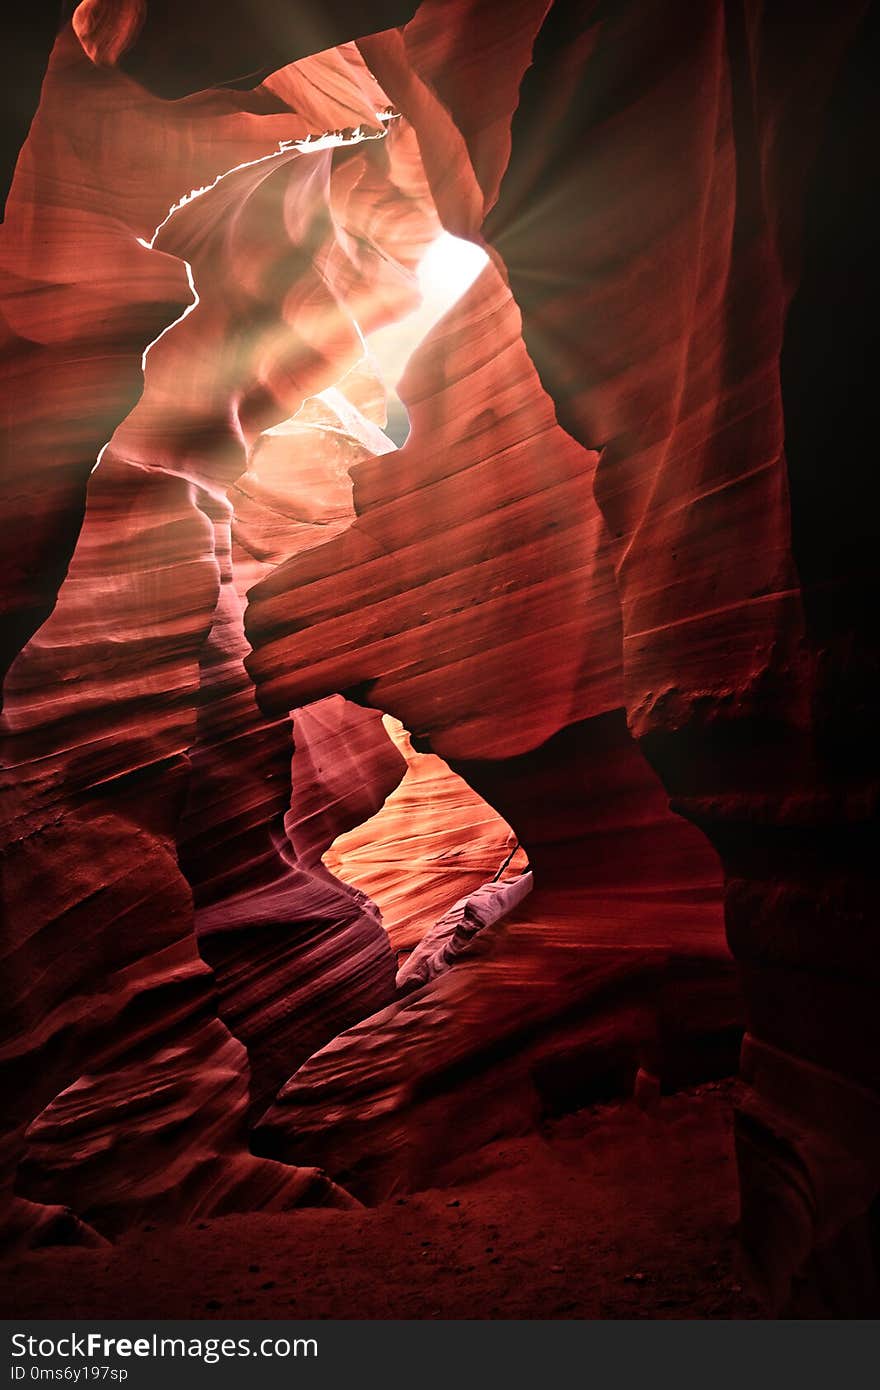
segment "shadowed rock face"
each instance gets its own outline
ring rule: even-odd
[[[873,1100],[854,1097],[853,1080],[876,1097],[880,1049],[875,1012],[866,1005],[876,973],[866,932],[875,890],[877,768],[863,713],[876,687],[876,640],[864,623],[862,565],[861,520],[842,554],[839,517],[850,479],[832,481],[817,438],[836,449],[864,413],[865,316],[877,302],[876,258],[859,254],[869,223],[858,183],[841,205],[830,170],[877,130],[877,104],[864,80],[877,46],[876,13],[857,31],[865,6],[805,6],[795,27],[789,7],[710,6],[683,31],[671,6],[609,6],[574,41],[565,7],[554,7],[536,46],[513,125],[512,159],[487,231],[504,259],[523,315],[525,339],[564,425],[586,445],[603,445],[595,493],[609,529],[623,624],[623,681],[630,726],[682,813],[704,829],[723,861],[727,936],[741,967],[749,1033],[740,1117],[744,1244],[771,1306],[816,1311],[877,1306],[876,1227],[869,1213],[878,1189]],[[535,230],[528,209],[541,201],[537,154],[549,146],[577,170]],[[828,308],[833,300],[845,353],[849,368],[830,366]],[[853,512],[864,516],[864,475],[853,465]],[[853,1204],[841,1203],[835,1174],[852,1171]],[[841,259],[852,268],[852,285],[838,296]],[[848,1123],[829,1124],[832,1091]]]
[[[8,460],[4,474],[4,844],[10,1026],[2,1050],[9,1105],[2,1178],[12,1232],[37,1239],[58,1215],[111,1235],[138,1220],[383,1197],[431,1181],[477,1146],[646,1075],[669,1087],[730,1069],[746,1022],[737,1139],[745,1249],[769,1310],[863,1312],[875,1300],[880,1066],[872,944],[877,778],[866,730],[877,652],[855,593],[874,562],[844,558],[838,467],[828,563],[806,420],[818,420],[833,238],[816,210],[835,149],[875,114],[852,63],[863,6],[515,2],[366,6],[356,21],[328,5],[319,37],[288,32],[275,5],[252,5],[246,46],[229,40],[240,6],[221,5],[209,43],[188,46],[189,7],[88,2],[58,37],[0,231]],[[386,434],[385,388],[363,338],[415,307],[418,262],[442,228],[484,242],[491,263],[416,349],[397,388],[411,427],[399,451]],[[488,889],[515,838],[534,875],[534,890]],[[413,745],[389,740],[383,713],[400,720]],[[396,957],[423,941],[396,983]]]

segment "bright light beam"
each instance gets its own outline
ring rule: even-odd
[[[389,391],[395,389],[414,350],[438,321],[464,294],[477,278],[488,260],[487,252],[475,244],[444,231],[427,249],[418,268],[417,275],[423,299],[419,307],[399,321],[381,328],[369,336],[368,344],[371,355],[377,362]]]

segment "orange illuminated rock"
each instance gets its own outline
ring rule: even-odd
[[[385,726],[406,762],[406,774],[375,815],[338,837],[322,858],[333,875],[365,892],[378,907],[393,947],[398,954],[410,951],[460,897],[466,897],[501,873],[507,879],[522,873],[526,858],[508,824],[436,755],[416,752],[400,722],[385,716]]]

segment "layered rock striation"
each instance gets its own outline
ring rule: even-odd
[[[846,169],[877,123],[876,95],[852,54],[877,39],[868,5],[590,3],[472,0],[327,9],[327,51],[309,56],[262,0],[238,50],[235,0],[221,5],[208,42],[191,49],[188,7],[82,3],[58,36],[9,194],[0,247],[6,461],[3,474],[4,944],[11,1007],[1,1053],[9,1113],[1,1152],[6,1223],[14,1237],[100,1239],[142,1219],[381,1197],[433,1181],[474,1146],[643,1077],[666,1087],[731,1068],[745,1022],[737,1132],[744,1248],[770,1311],[860,1313],[877,1306],[879,1037],[872,1004],[877,782],[870,713],[877,674],[869,490],[848,419],[867,420],[867,389],[851,343],[825,373],[836,305],[849,304],[865,344],[876,275],[856,231],[867,215]],[[484,245],[490,263],[415,351],[397,388],[411,431],[399,450],[386,432],[386,386],[364,340],[416,307],[418,263],[443,229]],[[853,524],[831,462],[841,438],[862,516]],[[840,271],[835,236],[852,250],[852,275]]]

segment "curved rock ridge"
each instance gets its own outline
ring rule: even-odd
[[[458,901],[434,925],[406,957],[397,974],[396,981],[398,991],[403,994],[418,988],[451,967],[477,934],[509,914],[532,890],[534,883],[532,871],[526,870],[513,877],[493,879]]]
[[[363,457],[388,453],[395,447],[382,430],[385,419],[385,391],[368,355],[360,360],[336,385],[304,401],[294,416],[261,434],[248,455],[247,467],[228,494],[232,507],[233,581],[242,600],[252,585],[278,563],[345,530],[354,519],[350,468]]]
[[[254,654],[247,660],[263,708],[275,713],[326,695],[369,687],[369,704],[395,714],[415,736],[430,733],[432,750],[444,758],[512,755],[540,742],[582,711],[611,709],[619,703],[619,622],[611,566],[603,562],[604,530],[590,490],[596,456],[584,451],[558,427],[522,343],[518,313],[499,275],[490,265],[417,350],[397,389],[410,415],[412,432],[390,468],[379,458],[353,468],[355,523],[334,540],[282,564],[250,592],[245,624]]]
[[[3,1051],[9,1110],[2,1182],[43,1203],[59,1202],[111,1234],[146,1214],[172,1220],[236,1208],[350,1200],[322,1176],[269,1164],[247,1153],[247,1105],[265,1105],[279,1082],[322,1041],[393,996],[395,962],[374,910],[363,895],[297,866],[282,827],[290,802],[290,722],[261,717],[242,665],[241,599],[232,574],[236,557],[251,580],[274,543],[292,554],[308,537],[271,535],[256,517],[232,551],[228,489],[247,470],[247,441],[298,410],[305,396],[330,387],[363,358],[363,339],[340,290],[374,327],[415,300],[414,266],[437,226],[399,122],[381,157],[341,146],[302,151],[291,144],[316,130],[267,92],[206,94],[168,112],[116,72],[93,69],[67,31],[58,40],[35,133],[20,163],[4,246],[39,286],[20,298],[23,328],[61,336],[75,378],[105,306],[88,270],[101,225],[111,230],[103,258],[118,278],[114,247],[145,265],[151,301],[157,264],[171,287],[145,341],[137,326],[121,344],[126,381],[143,372],[142,398],[114,431],[85,395],[74,492],[89,488],[75,550],[52,612],[15,661],[6,684],[4,826],[11,1017]],[[362,368],[351,375],[352,400],[338,394],[333,441],[325,424],[309,437],[309,469],[339,469],[340,449],[360,457],[381,432],[357,406],[376,412],[376,384]],[[375,85],[354,50],[326,61],[321,72],[350,74],[351,102],[374,105]],[[40,198],[50,205],[62,194],[41,263],[27,227]],[[55,505],[37,464],[16,521]],[[158,136],[169,146],[161,177],[146,188],[140,163]],[[118,287],[122,321],[143,292],[143,274]],[[46,1213],[17,1201],[14,1228],[45,1227]],[[374,112],[373,127],[343,138],[385,145],[386,131]],[[43,584],[46,533],[36,532],[34,571]],[[38,404],[55,421],[60,407],[48,381]],[[111,399],[118,418],[132,402],[111,380]],[[98,155],[89,180],[66,160]],[[67,104],[81,112],[81,128],[59,120]],[[71,209],[64,206],[63,170],[73,174]],[[218,1018],[218,1011],[250,1049],[251,1059]],[[206,190],[180,197],[211,169]],[[390,221],[386,205],[397,200],[402,221]],[[113,1133],[113,1116],[125,1112],[124,1133]],[[297,453],[290,453],[295,512]]]
[[[353,469],[356,521],[336,538],[282,564],[250,591],[246,621],[258,698],[268,712],[342,688],[396,715],[515,830],[534,870],[536,890],[512,916],[463,942],[450,969],[326,1045],[295,1074],[256,1129],[259,1150],[291,1161],[318,1161],[368,1201],[440,1178],[444,1164],[487,1138],[531,1125],[545,1109],[574,1103],[609,1086],[630,1086],[640,1065],[670,1084],[733,1063],[740,1033],[740,1003],[722,929],[720,865],[700,832],[670,812],[663,790],[631,740],[620,707],[620,627],[607,535],[590,490],[596,459],[559,428],[522,344],[516,307],[499,275],[491,265],[417,349],[398,388],[413,429],[392,463],[370,459]],[[405,797],[406,779],[385,807]]]
[[[518,103],[520,83],[530,61],[532,46],[550,6],[547,0],[513,0],[502,9],[491,0],[465,0],[451,7],[442,0],[425,0],[402,28],[360,40],[358,47],[397,109],[405,112],[417,134],[421,156],[445,228],[461,237],[478,237],[486,214],[494,203],[510,154],[510,122]]]
[[[379,812],[407,772],[407,762],[401,750],[388,735],[380,713],[348,702],[340,696],[331,696],[292,712],[295,748],[292,765],[292,806],[285,819],[287,834],[300,862],[319,872],[324,872],[323,858],[338,841]]]
[[[457,894],[464,901],[498,874],[508,878],[521,875],[527,861],[509,825],[436,755],[417,752],[401,722],[385,715],[384,726],[406,763],[406,774],[375,815],[337,837],[323,855],[323,863],[339,879],[363,891],[377,906],[399,963],[454,906]]]
[[[534,889],[511,914],[458,941],[452,961],[442,961],[444,924],[438,924],[440,974],[429,959],[428,979],[384,1010],[342,1034],[306,1061],[256,1127],[258,1151],[289,1161],[319,1163],[356,1195],[373,1203],[401,1191],[442,1182],[444,1166],[494,1137],[528,1130],[545,1114],[632,1087],[641,1067],[669,1088],[734,1067],[741,1034],[741,1003],[732,960],[724,943],[718,863],[699,831],[670,814],[663,788],[642,759],[618,709],[568,727],[538,748],[514,758],[454,765],[473,787],[517,828],[534,871]]]
[[[267,721],[258,710],[243,665],[242,606],[231,577],[228,523],[218,524],[215,551],[222,565],[221,589],[210,632],[202,648],[196,738],[190,750],[188,798],[178,831],[180,862],[194,893],[197,948],[214,971],[220,1015],[249,1051],[252,1104],[262,1109],[286,1077],[295,1059],[302,1060],[336,1032],[388,1001],[393,993],[394,961],[374,907],[364,895],[352,892],[332,878],[301,867],[285,837],[284,817],[290,814],[292,732],[308,757],[308,742],[291,720]],[[380,726],[374,734],[387,742]]]
[[[286,77],[287,87],[303,101],[304,113],[287,109],[281,96],[269,90],[201,92],[171,105],[149,94],[116,69],[93,67],[68,25],[58,36],[42,88],[39,107],[18,161],[0,236],[5,460],[2,471],[2,550],[13,558],[3,580],[2,670],[48,613],[68,563],[82,519],[86,486],[98,453],[139,396],[143,384],[141,356],[148,344],[187,307],[192,297],[183,265],[144,246],[174,204],[237,165],[268,156],[284,141],[316,137],[337,126],[319,118],[326,64],[309,60]],[[374,83],[353,102],[366,118]],[[363,63],[348,85],[354,93],[367,79]],[[355,73],[350,54],[335,61],[341,73]],[[27,549],[15,543],[23,528],[31,539]]]
[[[261,716],[242,662],[247,650],[242,624],[241,576],[265,571],[265,553],[302,551],[352,519],[349,467],[371,446],[378,452],[391,446],[381,431],[354,402],[376,412],[376,380],[363,363],[318,398],[307,401],[295,418],[262,438],[252,453],[248,472],[229,494],[235,505],[249,503],[243,527],[223,513],[215,523],[215,550],[221,569],[220,596],[201,655],[197,742],[190,751],[191,769],[187,807],[178,832],[181,865],[194,891],[199,950],[215,971],[221,1017],[249,1049],[252,1106],[262,1110],[295,1065],[340,1030],[389,1001],[394,991],[394,959],[374,905],[366,895],[345,886],[322,868],[319,857],[338,832],[379,805],[406,770],[376,715],[335,697],[274,722]]]
[[[123,1212],[174,1218],[261,1197],[282,1206],[322,1189],[289,1170],[262,1168],[246,1151],[247,1064],[244,1052],[217,1020],[212,982],[192,935],[192,894],[178,867],[174,832],[186,786],[198,687],[197,648],[207,633],[218,590],[211,530],[184,480],[131,467],[106,456],[93,481],[83,530],[56,608],[9,673],[6,717],[4,803],[6,959],[10,1010],[3,1050],[7,1132],[4,1148],[4,1188],[15,1180],[25,1195],[71,1207],[102,1230],[117,1230]],[[122,1166],[108,1124],[124,1102],[130,1112]],[[154,1179],[156,1130],[164,1128],[163,1162],[173,1185],[166,1189]],[[17,1168],[22,1132],[38,1116],[24,1168]],[[56,1099],[73,1085],[70,1107]],[[194,1138],[201,1128],[206,1135],[202,1153]]]
[[[841,196],[826,176],[809,187],[820,136],[839,161],[878,122],[876,96],[844,55],[864,48],[863,74],[877,58],[877,22],[860,3],[792,11],[753,4],[603,6],[592,18],[555,4],[537,40],[512,127],[512,157],[484,234],[502,256],[523,315],[525,339],[564,425],[587,446],[603,445],[594,491],[609,530],[623,625],[623,679],[628,721],[680,811],[706,832],[724,865],[726,932],[742,973],[750,1036],[786,1055],[808,1093],[814,1069],[838,1076],[843,1110],[853,1083],[880,1094],[880,1032],[868,998],[878,978],[864,935],[876,895],[877,767],[863,715],[878,691],[876,644],[847,578],[861,560],[836,560],[826,494],[858,498],[858,466],[832,483],[829,461],[866,399],[861,364],[853,363],[835,422],[824,404],[835,381],[833,338],[849,339],[846,299],[833,289],[846,251],[826,239],[809,291],[835,304],[834,321],[815,325],[808,351],[819,371],[808,384],[791,369],[783,392],[780,357],[797,362],[799,323],[789,312],[802,277],[805,212],[827,224],[827,204]],[[753,1106],[779,1112],[781,1093],[762,1095],[769,1072],[751,1068],[743,1118],[750,1140],[741,1146],[744,1236],[773,1309],[880,1307],[880,1283],[864,1271],[877,1252],[876,1209],[880,1169],[869,1129],[849,1141],[873,1179],[861,1184],[861,1215],[836,1197],[836,1170],[818,1110],[791,1102],[790,1143],[764,1126],[760,1145],[748,1116]],[[849,293],[877,306],[875,258],[849,260]],[[573,174],[548,197],[541,169],[548,148]],[[804,609],[833,608],[832,633],[809,631]],[[818,492],[813,509],[798,506],[798,566],[793,543],[791,497]],[[814,1212],[802,1199],[804,1169],[825,1193]],[[785,1237],[767,1218],[767,1209],[785,1207],[792,1219]],[[804,416],[825,447],[804,450]],[[853,198],[851,215],[870,237],[864,206]],[[843,582],[835,594],[826,578],[835,567]],[[863,550],[848,536],[850,557]]]
[[[419,298],[414,268],[438,228],[425,183],[414,179],[407,131],[394,121],[388,133],[368,133],[351,145],[312,149],[301,145],[229,172],[209,190],[179,207],[157,231],[154,247],[185,262],[195,289],[186,313],[150,346],[144,394],[114,436],[112,448],[129,461],[182,474],[219,499],[248,468],[248,452],[264,430],[296,416],[306,399],[332,387],[364,358],[363,333],[408,310]],[[377,433],[371,444],[379,452],[393,447]],[[387,210],[397,208],[399,223]]]
[[[214,85],[253,86],[259,73],[272,71],[295,59],[303,60],[340,45],[344,53],[351,45],[346,41],[360,36],[367,21],[371,32],[406,22],[416,9],[413,0],[373,0],[368,8],[351,0],[326,0],[319,11],[310,12],[307,23],[290,24],[289,16],[279,11],[276,0],[214,0],[209,26],[200,12],[171,0],[81,0],[75,11],[76,28],[85,49],[96,63],[118,63],[153,93],[172,100]],[[331,79],[320,89],[344,107],[351,104],[350,92],[341,93]]]
[[[241,1145],[241,1118],[247,1099],[247,1058],[241,1046],[216,1019],[191,1032],[179,1031],[173,1043],[126,1067],[86,1073],[59,1094],[28,1126],[18,1182],[36,1198],[63,1193],[67,1204],[110,1237],[145,1219],[178,1222],[243,1210],[288,1210],[300,1205],[351,1208],[358,1203],[314,1167],[296,1168],[256,1159]],[[176,1137],[183,1123],[189,1131],[189,1143],[183,1148]]]

